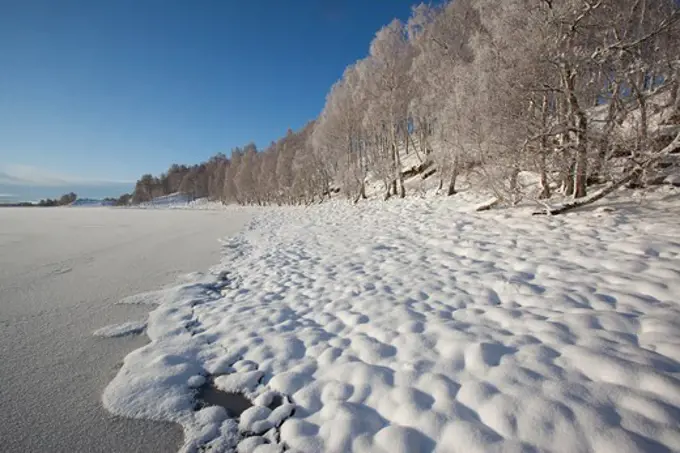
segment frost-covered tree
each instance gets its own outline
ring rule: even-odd
[[[211,199],[223,201],[224,199],[224,182],[228,160],[224,153],[219,153],[209,159],[206,165],[206,172],[208,180],[208,195]]]
[[[236,179],[241,167],[242,159],[242,152],[240,148],[232,149],[230,162],[226,169],[223,193],[224,193],[225,203],[243,203],[243,197],[240,196],[238,188],[236,184]]]
[[[320,116],[297,131],[290,130],[260,153],[253,144],[191,167],[174,165],[158,178],[146,174],[138,181],[132,198],[137,202],[177,191],[219,199],[227,203],[309,203],[325,199],[338,189],[355,202],[367,196],[367,181],[382,182],[385,198],[405,195],[404,175],[426,177],[436,172],[442,194],[455,195],[461,175],[467,175],[468,186],[492,191],[500,202],[515,203],[522,199],[549,199],[557,190],[583,204],[602,194],[602,187],[590,195],[593,184],[604,184],[609,191],[623,183],[641,186],[653,178],[654,165],[673,142],[680,116],[680,18],[677,0],[450,0],[435,5],[416,5],[406,25],[396,19],[378,31],[370,44],[367,57],[350,64],[330,90]],[[405,170],[401,158],[413,151],[421,165]]]
[[[380,152],[376,152],[374,161],[377,166],[387,167],[391,171],[392,193],[404,198],[405,192],[399,149],[399,131],[407,128],[407,115],[409,103],[413,92],[413,82],[409,72],[413,61],[414,50],[408,40],[405,24],[395,19],[390,24],[378,31],[370,46],[369,54],[364,65],[359,66],[366,91],[367,105],[365,122],[372,131]],[[388,185],[387,198],[391,194]]]
[[[250,143],[244,147],[241,161],[237,172],[235,176],[235,182],[237,190],[240,196],[240,202],[245,203],[254,203],[257,201],[256,188],[258,165],[257,149],[254,143]]]
[[[292,201],[290,192],[293,184],[294,178],[292,167],[293,161],[295,157],[296,148],[294,142],[293,131],[289,129],[285,137],[280,140],[277,144],[277,151],[276,174],[278,188],[280,192],[278,197],[280,202],[287,203],[291,203]]]
[[[264,150],[260,156],[260,163],[257,184],[258,191],[260,194],[259,198],[263,204],[268,204],[276,199],[278,192],[278,180],[276,176],[276,170],[278,158],[278,149],[275,143],[272,143],[268,148]]]
[[[360,65],[351,65],[345,71],[342,78],[334,84],[326,99],[324,108],[311,133],[312,146],[315,158],[323,166],[328,179],[338,176],[348,197],[355,198],[365,196],[366,162],[364,151],[362,121],[365,105],[365,96],[362,92],[360,76],[358,67]]]

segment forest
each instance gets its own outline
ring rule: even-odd
[[[623,185],[641,187],[659,182],[656,169],[674,164],[667,161],[680,150],[680,2],[673,0],[457,0],[438,5],[417,4],[405,23],[396,19],[375,33],[366,57],[348,66],[329,91],[321,114],[298,131],[288,130],[285,135],[261,150],[251,143],[192,166],[174,164],[161,176],[145,175],[136,183],[131,202],[138,203],[176,192],[232,203],[263,205],[313,203],[338,194],[356,203],[366,197],[367,181],[380,183],[382,199],[408,195],[404,179],[415,176],[437,178],[441,195],[455,195],[462,177],[494,196],[493,204],[515,204],[527,199],[543,205],[555,195],[570,198],[575,205],[592,201]],[[401,160],[416,155],[418,165],[405,168]],[[526,173],[534,176],[537,184],[524,183]]]

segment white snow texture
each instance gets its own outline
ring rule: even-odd
[[[211,447],[207,451],[397,452],[659,452],[680,451],[680,230],[675,209],[642,216],[601,210],[556,217],[532,217],[519,210],[463,214],[456,201],[411,199],[394,203],[368,202],[355,206],[334,202],[308,208],[273,208],[262,212],[243,233],[226,242],[223,260],[210,277],[155,297],[161,304],[150,316],[147,330],[152,343],[130,354],[103,396],[105,406],[115,414],[180,422],[185,430],[184,452]],[[207,374],[217,375],[216,386],[243,392],[257,404],[234,421],[220,408],[210,407],[194,412],[194,391],[188,381]],[[265,407],[271,400],[275,391],[291,401],[273,411]]]
[[[111,325],[100,328],[93,332],[93,335],[101,337],[112,338],[130,335],[134,335],[142,333],[146,327],[146,321],[132,321],[123,323]]]

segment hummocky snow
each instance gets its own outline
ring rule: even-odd
[[[536,217],[522,209],[476,213],[461,193],[453,200],[409,199],[394,203],[373,201],[354,206],[338,201],[307,207],[270,208],[260,211],[243,232],[223,242],[223,260],[208,273],[161,293],[147,293],[127,301],[159,304],[148,318],[147,331],[151,343],[131,353],[102,396],[105,408],[118,415],[176,422],[184,426],[185,442],[180,451],[296,452],[580,452],[680,451],[680,232],[677,197],[669,192],[649,195],[645,202],[609,200],[607,209],[595,207],[559,217]],[[237,417],[223,407],[197,404],[197,388],[209,382],[219,390],[244,394],[254,405]]]

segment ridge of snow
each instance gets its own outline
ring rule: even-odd
[[[110,325],[100,328],[93,332],[94,336],[109,338],[119,337],[129,335],[134,335],[142,333],[146,329],[147,321],[132,321],[123,323]]]

